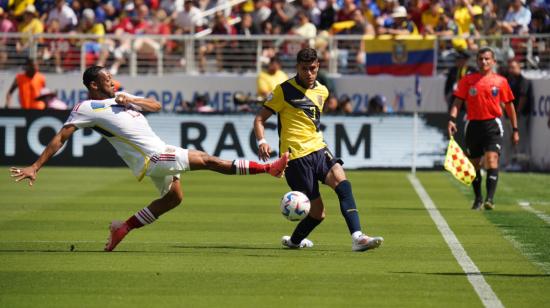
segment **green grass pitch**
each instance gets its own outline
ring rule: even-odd
[[[182,175],[183,203],[150,226],[131,232],[112,254],[102,251],[108,232],[108,223],[114,219],[125,219],[149,203],[158,194],[148,179],[138,184],[126,168],[66,168],[44,167],[34,187],[12,183],[6,171],[0,181],[0,307],[381,307],[483,307],[482,303],[403,172],[348,171],[365,231],[370,234],[384,236],[385,242],[380,249],[363,253],[351,253],[351,242],[334,193],[324,187],[322,192],[327,209],[327,218],[310,237],[316,246],[308,250],[290,250],[281,248],[280,237],[291,232],[295,224],[284,219],[279,212],[279,199],[288,189],[285,182],[265,175],[235,177],[206,172],[193,172]],[[492,212],[475,212],[470,210],[471,192],[444,172],[420,172],[418,178],[467,252],[503,304],[508,307],[542,307],[550,304],[550,226],[535,215],[517,206],[518,200],[529,201],[537,211],[550,213],[550,175],[502,173],[496,200],[497,208]]]

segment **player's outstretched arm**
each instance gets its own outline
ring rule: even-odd
[[[37,177],[37,173],[42,166],[59,150],[70,136],[76,131],[77,127],[73,125],[67,125],[62,128],[52,139],[37,160],[31,165],[27,167],[20,169],[15,167],[11,167],[10,170],[11,176],[18,182],[25,179],[29,179],[29,185],[32,186]]]
[[[258,142],[258,154],[259,158],[263,161],[267,161],[270,157],[271,148],[265,139],[264,135],[265,127],[265,123],[272,113],[268,108],[262,107],[257,114],[254,121],[254,130],[256,138]]]
[[[140,107],[143,111],[156,112],[160,111],[162,107],[160,103],[154,99],[134,96],[126,95],[122,93],[117,95],[115,99],[116,103],[122,105],[127,106],[130,104]]]
[[[461,107],[464,101],[460,99],[455,97],[449,113],[448,131],[449,137],[451,137],[457,132],[456,119],[458,115],[458,111]]]

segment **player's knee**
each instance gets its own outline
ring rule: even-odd
[[[168,205],[172,208],[176,207],[182,202],[183,198],[183,193],[180,188],[176,190],[173,190],[169,192],[169,193],[165,195],[165,200]]]

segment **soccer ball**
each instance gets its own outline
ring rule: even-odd
[[[287,219],[291,221],[297,221],[301,220],[307,216],[309,212],[310,208],[310,201],[306,195],[301,192],[297,191],[292,191],[285,194],[281,200],[280,206],[282,215]]]

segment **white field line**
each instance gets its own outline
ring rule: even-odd
[[[504,307],[502,303],[485,279],[477,267],[467,253],[434,203],[416,176],[409,174],[408,179],[418,195],[447,244],[451,250],[453,255],[463,270],[466,275],[468,280],[478,295],[485,307]]]
[[[535,209],[532,207],[531,207],[529,202],[520,202],[522,201],[518,202],[518,205],[525,210],[530,212],[534,214],[538,217],[544,221],[548,224],[550,224],[550,215],[545,214],[545,213]]]

